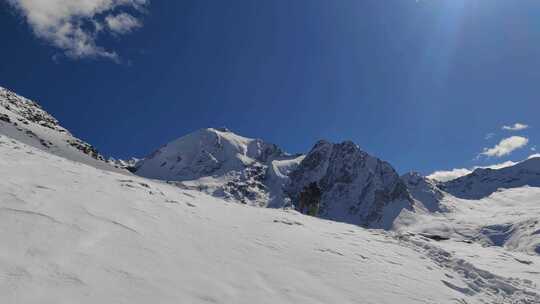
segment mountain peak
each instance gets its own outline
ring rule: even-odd
[[[287,155],[274,144],[267,143],[261,140],[244,137],[236,134],[227,129],[219,128],[203,128],[168,143],[145,158],[137,164],[137,174],[146,177],[178,181],[197,179],[205,176],[220,175],[225,174],[230,171],[237,171],[256,162],[265,162],[272,158]]]
[[[302,161],[297,169],[290,174],[290,182],[287,190],[293,200],[298,200],[299,195],[308,184],[315,182],[320,188],[322,192],[321,209],[320,216],[326,218],[367,226],[378,227],[389,227],[393,219],[402,209],[411,207],[412,199],[408,193],[406,187],[390,164],[370,155],[366,152],[361,150],[359,146],[350,141],[333,144],[327,141],[318,141]]]

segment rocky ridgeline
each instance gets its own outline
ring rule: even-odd
[[[467,199],[479,199],[490,195],[500,189],[505,189],[526,186],[540,187],[540,157],[534,157],[519,163],[513,166],[498,169],[480,168],[467,175],[461,177],[447,182],[442,182],[438,184],[439,188],[457,197]]]
[[[202,129],[169,143],[152,153],[137,164],[135,173],[142,176],[170,181],[179,181],[184,186],[195,188],[217,196],[252,205],[279,207],[292,203],[297,206],[300,194],[309,183],[316,182],[321,190],[322,196],[319,217],[343,221],[366,226],[387,227],[392,220],[404,208],[410,208],[413,202],[404,183],[390,164],[369,155],[352,142],[337,144],[321,141],[304,157],[289,155],[273,144],[267,143],[259,139],[246,138],[233,133],[226,129]]]
[[[103,161],[103,156],[91,145],[82,140],[75,137],[65,128],[61,126],[58,120],[48,113],[37,103],[8,90],[4,88],[0,87],[0,123],[5,125],[0,126],[2,132],[10,135],[29,144],[38,144],[40,148],[55,152],[64,156],[72,154],[73,153],[62,153],[66,151],[65,146],[69,146],[86,155],[96,160]]]
[[[27,125],[30,123],[34,123],[47,128],[60,132],[68,132],[65,128],[61,127],[58,121],[52,116],[42,109],[40,105],[35,102],[14,93],[4,88],[0,88],[0,106],[13,113],[15,117],[14,121],[6,114],[1,115],[0,119],[6,122],[12,122],[17,124],[17,121],[23,125]]]

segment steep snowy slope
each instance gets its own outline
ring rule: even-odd
[[[226,129],[209,129],[202,129],[182,137],[165,145],[144,159],[137,163],[135,173],[140,176],[156,179],[171,181],[181,181],[183,186],[201,190],[219,197],[228,198],[258,206],[279,205],[283,200],[282,184],[284,183],[284,175],[300,161],[298,156],[291,156],[284,152],[275,145],[266,143],[259,139],[253,139],[240,136]]]
[[[445,211],[444,207],[440,203],[445,194],[438,186],[437,182],[421,175],[416,172],[411,172],[402,176],[401,179],[405,184],[410,194],[415,201],[415,207],[422,209],[429,212],[434,212]]]
[[[438,243],[416,235],[397,235],[380,231],[371,231],[355,226],[303,216],[293,211],[249,207],[238,204],[230,204],[197,191],[183,190],[165,183],[99,169],[58,157],[0,135],[0,177],[0,203],[0,302],[10,304],[55,303],[305,303],[364,303],[368,304],[403,303],[518,303],[525,304],[540,303],[538,266],[540,257],[526,257],[519,253],[507,253],[503,256],[496,251],[461,242]],[[483,251],[481,255],[474,258],[460,252]]]
[[[61,126],[55,118],[46,112],[36,103],[30,100],[20,96],[4,88],[0,87],[0,133],[9,136],[27,144],[60,156],[76,161],[82,162],[97,167],[105,169],[114,170],[114,166],[106,163],[103,158],[93,146],[73,136],[68,130]]]
[[[312,182],[317,182],[322,192],[320,216],[324,218],[373,227],[391,228],[394,219],[404,209],[411,209],[413,201],[408,192],[405,185],[391,165],[360,150],[358,146],[349,141],[338,144],[333,144],[326,141],[319,141],[301,162],[298,168],[291,173],[287,191],[294,200],[298,200],[301,191]]]

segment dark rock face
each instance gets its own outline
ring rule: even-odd
[[[0,114],[0,121],[5,121],[3,122],[11,123],[11,120],[8,115],[4,114]]]
[[[349,141],[338,144],[334,144],[324,141],[319,141],[307,155],[297,168],[290,175],[290,181],[287,187],[287,192],[293,201],[298,201],[300,192],[310,183],[316,182],[322,191],[321,206],[319,216],[324,218],[352,223],[370,227],[388,227],[403,208],[412,208],[412,199],[405,185],[391,165],[362,151],[358,146]]]
[[[104,161],[104,159],[102,155],[91,145],[81,140],[76,139],[74,140],[68,140],[69,144],[85,154],[89,155],[90,156],[95,159],[99,160]]]

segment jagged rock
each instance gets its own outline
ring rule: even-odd
[[[5,121],[3,122],[11,123],[11,121],[10,117],[6,114],[0,114],[0,121]]]
[[[24,143],[69,159],[85,163],[103,169],[109,169],[114,168],[106,163],[102,155],[91,145],[82,140],[75,137],[68,130],[61,126],[58,120],[41,108],[41,106],[35,102],[14,93],[6,89],[0,87],[0,120],[8,123],[0,124],[0,133],[18,140]]]
[[[6,89],[0,87],[0,106],[3,106],[7,110],[12,112],[15,114],[20,116],[20,120],[27,124],[31,122],[41,125],[41,126],[55,130],[66,130],[60,126],[58,121],[52,116],[43,110],[40,105],[26,98],[20,96]]]
[[[391,165],[362,151],[358,146],[349,141],[338,144],[333,144],[326,141],[319,141],[306,156],[295,171],[291,172],[287,192],[294,202],[298,200],[300,192],[310,183],[316,182],[322,191],[321,206],[319,216],[330,219],[348,222],[365,226],[389,228],[393,220],[403,208],[411,208],[413,200],[409,194],[405,185]]]

